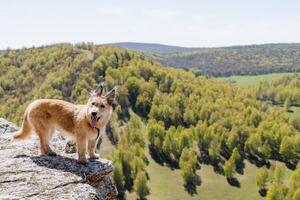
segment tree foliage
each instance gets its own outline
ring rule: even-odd
[[[300,70],[300,44],[267,44],[265,45],[258,45],[214,48],[176,48],[176,50],[168,51],[163,51],[164,48],[159,47],[159,53],[148,53],[154,50],[153,48],[149,49],[146,55],[160,62],[165,66],[173,66],[175,67],[189,69],[196,74],[201,74],[216,76],[245,75],[252,75],[279,72],[292,72]]]
[[[89,43],[76,45],[60,44],[45,47],[0,51],[0,110],[1,116],[19,124],[26,106],[36,98],[54,98],[66,100],[75,103],[84,104],[89,97],[89,93],[100,81],[105,81],[108,89],[115,85],[119,86],[118,106],[108,128],[118,146],[110,158],[118,165],[114,177],[120,190],[132,190],[137,175],[142,172],[146,173],[147,159],[144,152],[147,143],[151,148],[153,153],[172,166],[181,168],[183,176],[187,181],[192,180],[195,174],[195,167],[199,162],[204,162],[224,171],[227,177],[233,177],[243,159],[254,159],[267,163],[269,159],[280,160],[295,166],[300,157],[300,137],[295,122],[288,117],[285,110],[270,106],[265,102],[257,100],[257,97],[270,98],[279,103],[284,103],[288,96],[292,105],[296,105],[299,96],[296,89],[299,85],[297,76],[289,77],[271,85],[283,93],[272,92],[267,83],[262,83],[257,93],[251,89],[238,87],[217,79],[204,77],[197,77],[192,73],[184,70],[171,68],[164,68],[156,62],[146,59],[141,54],[125,49],[107,46],[97,46]],[[283,81],[289,89],[284,93],[286,87],[281,87]],[[186,160],[188,167],[184,167],[181,160]],[[147,127],[145,132],[141,119],[145,122]],[[189,155],[187,161],[185,153]]]
[[[256,176],[256,183],[260,190],[261,189],[265,189],[267,186],[267,184],[269,180],[268,181],[269,177],[269,174],[267,169],[263,168],[259,170]]]
[[[286,180],[284,174],[284,166],[282,165],[277,165],[269,170],[263,169],[259,171],[256,177],[257,184],[260,189],[264,189],[267,190],[266,199],[271,200],[299,199],[300,177],[300,162],[299,162],[296,169],[295,170],[291,175],[289,180]]]
[[[299,106],[300,104],[300,88],[299,90],[300,82],[300,78],[298,74],[294,74],[294,75],[285,76],[272,80],[272,82],[264,81],[261,82],[259,86],[257,91],[257,95],[258,99],[271,101],[274,104],[282,104],[286,110],[289,110],[290,106]]]
[[[147,180],[146,176],[144,172],[139,172],[136,177],[134,181],[134,190],[139,197],[139,199],[145,199],[145,198],[150,192],[150,191],[147,185]]]

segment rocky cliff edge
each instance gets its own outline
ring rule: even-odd
[[[41,157],[38,155],[39,143],[38,139],[35,137],[20,141],[13,140],[11,133],[19,129],[17,126],[0,117],[0,199],[89,199],[115,199],[117,192],[115,187],[109,174],[113,171],[113,165],[111,161],[103,159],[94,160],[90,160],[86,166],[82,165],[77,162],[75,153],[71,154],[65,153],[65,147],[67,142],[64,138],[57,135],[53,138],[52,143],[53,149],[58,155],[54,157],[47,156]]]

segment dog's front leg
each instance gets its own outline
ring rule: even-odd
[[[99,157],[99,155],[95,153],[96,148],[98,140],[98,139],[94,140],[89,140],[88,143],[88,151],[90,159],[98,159]]]
[[[100,140],[100,144],[102,143],[103,135],[104,133],[105,135],[105,127],[103,128],[101,128],[98,133],[97,138],[93,140],[93,139],[88,141],[88,151],[90,159],[98,159],[99,157],[99,155],[95,153],[97,146],[99,140]]]
[[[87,163],[86,154],[87,139],[83,137],[77,137],[76,140],[78,155],[78,159],[79,163],[85,164]]]

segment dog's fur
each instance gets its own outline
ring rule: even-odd
[[[37,134],[40,140],[40,155],[56,155],[50,147],[49,143],[56,128],[61,132],[75,137],[77,146],[78,156],[78,161],[81,163],[87,163],[86,154],[86,148],[88,151],[89,157],[93,159],[99,158],[95,152],[98,136],[98,130],[105,128],[112,114],[112,105],[114,101],[116,90],[114,87],[111,91],[104,95],[104,87],[101,83],[96,90],[91,96],[86,105],[76,105],[62,100],[40,99],[33,102],[26,109],[24,116],[24,120],[22,124],[22,128],[14,134],[14,139],[23,139],[30,135],[33,131]]]

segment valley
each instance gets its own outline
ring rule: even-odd
[[[60,44],[43,47],[13,50],[9,49],[0,53],[0,112],[2,117],[19,124],[26,107],[34,98],[52,98],[65,100],[78,104],[85,104],[91,91],[100,82],[105,81],[107,90],[118,84],[117,105],[107,131],[109,137],[105,136],[100,151],[101,155],[113,161],[115,166],[113,177],[119,192],[119,198],[134,199],[138,196],[146,196],[150,199],[173,199],[179,197],[183,199],[212,199],[224,196],[229,199],[239,199],[246,196],[250,199],[261,199],[255,176],[268,167],[269,178],[265,184],[274,191],[284,188],[292,181],[297,181],[292,174],[298,173],[297,163],[299,159],[299,129],[298,122],[291,119],[281,105],[286,98],[290,98],[289,108],[299,112],[298,108],[292,107],[298,103],[297,91],[294,89],[298,83],[297,75],[289,78],[279,74],[265,75],[254,77],[232,77],[231,81],[205,76],[196,76],[191,72],[172,67],[166,68],[159,63],[147,58],[141,53],[118,47],[97,45],[87,43],[74,45],[68,44]],[[251,87],[257,87],[257,81],[265,79],[276,80],[277,84],[264,84],[259,91]],[[269,98],[280,106],[271,106],[267,102],[256,99],[258,92],[263,97]],[[287,188],[287,196],[295,195],[296,188]],[[272,181],[278,170],[277,182]],[[291,95],[288,91],[296,91],[295,95]],[[283,84],[288,86],[282,91]]]

